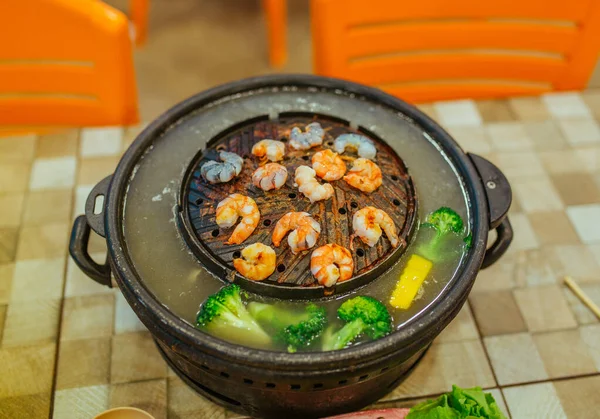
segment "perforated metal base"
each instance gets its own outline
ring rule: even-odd
[[[311,299],[347,292],[373,280],[390,267],[402,254],[415,224],[417,202],[412,181],[402,160],[384,141],[362,127],[351,129],[349,122],[323,115],[288,113],[271,120],[267,115],[249,120],[232,127],[211,140],[205,149],[198,154],[191,165],[182,189],[180,221],[189,245],[201,262],[220,278],[238,283],[250,291],[279,298]],[[321,225],[321,233],[315,247],[328,243],[335,243],[354,250],[355,275],[331,288],[320,287],[310,272],[310,250],[293,255],[285,239],[277,249],[277,269],[269,278],[260,282],[250,281],[235,272],[232,262],[248,244],[258,242],[271,245],[271,235],[277,221],[288,211],[304,211],[310,213]],[[377,147],[376,162],[383,172],[383,184],[373,193],[364,193],[350,186],[343,180],[330,182],[336,192],[331,199],[311,204],[294,186],[294,171],[300,165],[311,165],[312,155],[320,150],[333,148],[333,140],[341,134],[357,132],[371,138]],[[251,154],[252,145],[263,139],[275,139],[286,142],[289,131],[296,126],[302,128],[314,121],[319,122],[326,132],[322,146],[304,151],[296,151],[288,147],[282,164],[287,168],[289,175],[286,184],[279,190],[264,192],[252,184],[251,175],[261,162]],[[241,245],[224,244],[234,229],[219,229],[215,221],[216,204],[232,193],[239,193],[252,197],[260,209],[261,217],[259,225],[251,236]],[[355,212],[369,204],[387,212],[395,222],[401,238],[401,245],[394,249],[385,235],[373,249],[355,239],[351,247],[352,219]],[[218,153],[224,149],[244,157],[243,173],[228,183],[210,184],[200,177],[200,168],[207,160],[218,160]],[[357,155],[348,152],[342,155],[349,168]]]
[[[257,377],[236,379],[228,372],[222,371],[218,372],[206,367],[200,369],[190,364],[170,350],[155,342],[159,352],[168,365],[182,381],[199,394],[215,403],[240,414],[255,417],[278,418],[284,416],[288,418],[312,418],[328,416],[357,410],[380,399],[399,385],[413,372],[429,349],[429,344],[404,362],[383,369],[373,376],[342,375],[337,377],[331,382],[297,380],[294,384],[273,379],[269,382],[253,381]],[[294,408],[295,398],[300,393],[309,393],[312,403],[301,410]],[[357,386],[365,393],[358,401],[356,397]]]

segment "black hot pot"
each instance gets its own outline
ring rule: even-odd
[[[109,287],[116,283],[136,314],[152,334],[163,357],[183,380],[200,394],[238,413],[261,417],[318,417],[360,409],[382,397],[400,383],[411,371],[433,340],[457,314],[465,302],[479,270],[490,266],[507,250],[512,238],[512,228],[506,215],[511,202],[511,190],[506,178],[495,166],[481,157],[464,152],[440,126],[413,106],[373,88],[341,80],[305,75],[275,75],[233,82],[196,95],[169,110],[152,123],[141,133],[122,158],[114,174],[96,185],[87,200],[85,213],[75,220],[70,241],[70,254],[81,269],[94,280]],[[149,288],[132,260],[124,220],[124,211],[130,192],[129,185],[145,155],[162,142],[169,141],[169,132],[193,116],[255,94],[262,94],[267,100],[262,109],[249,109],[239,106],[246,114],[265,113],[265,119],[305,116],[312,113],[335,123],[352,125],[351,117],[333,106],[325,110],[310,96],[328,93],[359,103],[375,115],[382,111],[418,128],[451,163],[462,180],[470,214],[469,221],[474,243],[459,268],[459,272],[434,302],[395,332],[379,340],[332,352],[287,353],[253,349],[221,340],[200,331],[173,313]],[[173,219],[149,220],[149,224],[173,222],[198,263],[225,281],[234,280],[251,291],[270,293],[269,287],[256,287],[233,276],[219,258],[203,251],[195,233],[204,227],[188,217],[203,200],[195,198],[189,180],[198,164],[198,154],[191,153],[181,165],[180,181],[173,184],[178,197]],[[107,262],[102,265],[93,261],[86,250],[91,230],[106,238],[108,250]],[[241,123],[223,115],[217,125],[229,132]],[[416,211],[416,201],[406,203],[403,220],[410,220]],[[498,235],[492,245],[486,249],[488,233],[495,229]],[[300,97],[284,106],[276,105],[283,95],[288,98]],[[387,265],[382,262],[379,269],[372,272],[376,277]],[[377,124],[369,128],[372,135],[377,136]],[[99,196],[105,197],[101,208],[96,203]],[[258,123],[255,115],[244,123]],[[404,232],[407,239],[411,231],[408,227]],[[410,181],[403,191],[411,191]],[[161,242],[145,244],[160,247]],[[200,156],[203,145],[197,145]],[[313,298],[308,293],[301,298]]]

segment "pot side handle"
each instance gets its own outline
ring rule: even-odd
[[[487,160],[475,154],[467,153],[473,163],[479,175],[485,191],[488,205],[490,230],[496,229],[497,237],[493,244],[487,249],[483,260],[481,268],[484,269],[495,263],[507,250],[513,238],[513,230],[507,214],[512,202],[512,193],[510,185],[504,174],[493,164]]]
[[[495,263],[507,250],[513,238],[513,232],[511,224],[508,217],[505,217],[496,229],[497,233],[497,237],[493,244],[487,249],[480,269],[484,269]]]
[[[87,198],[85,205],[85,215],[81,215],[77,217],[74,223],[70,239],[69,248],[70,255],[79,268],[87,275],[95,281],[102,285],[112,287],[110,268],[107,261],[103,264],[99,264],[92,259],[88,251],[88,247],[91,230],[93,230],[102,237],[105,237],[105,211],[107,204],[107,197],[108,191],[112,177],[112,175],[100,181],[91,191]]]
[[[88,224],[96,233],[102,237],[106,237],[105,230],[105,211],[107,204],[107,199],[108,191],[112,179],[112,175],[109,175],[93,187],[86,200],[85,207],[85,214]]]
[[[69,252],[74,261],[83,272],[95,281],[102,285],[112,287],[111,279],[110,268],[107,262],[101,265],[94,261],[88,253],[88,246],[91,228],[85,215],[80,215],[75,220],[71,234],[69,246]]]

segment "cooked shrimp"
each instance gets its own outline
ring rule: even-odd
[[[363,242],[372,247],[377,243],[382,234],[382,228],[385,232],[393,247],[397,247],[399,243],[398,235],[395,224],[389,215],[384,211],[371,206],[368,206],[356,212],[353,217],[353,224],[354,236],[358,236]]]
[[[325,149],[314,154],[312,158],[312,166],[318,176],[327,181],[334,181],[342,178],[346,171],[346,165],[339,155],[331,150]]]
[[[272,235],[272,243],[277,247],[280,245],[281,241],[290,230],[294,230],[288,235],[288,243],[294,255],[301,251],[311,248],[315,245],[321,230],[319,223],[306,212],[288,212],[278,221]]]
[[[268,277],[274,272],[276,265],[276,253],[272,248],[261,243],[254,243],[244,248],[241,252],[241,258],[237,258],[232,261],[235,268],[240,274],[249,279],[256,281],[261,281]]]
[[[342,282],[351,278],[354,270],[354,263],[350,251],[344,247],[336,244],[327,244],[314,250],[311,256],[311,272],[322,286],[331,287],[337,282]]]
[[[260,141],[253,146],[251,150],[252,154],[260,158],[266,157],[270,161],[274,162],[282,160],[285,154],[285,145],[283,142],[270,139],[266,139]]]
[[[343,178],[349,185],[362,191],[369,193],[375,191],[382,183],[382,173],[378,165],[370,160],[363,158],[358,158],[353,162],[353,166]]]
[[[295,172],[295,186],[297,186],[300,192],[304,194],[309,199],[311,203],[322,200],[327,200],[333,195],[334,191],[333,187],[329,184],[320,184],[316,179],[316,172],[308,166],[299,166]]]
[[[210,183],[222,183],[230,181],[235,177],[240,174],[243,164],[243,158],[232,152],[221,151],[219,154],[220,162],[212,160],[207,162],[202,165],[200,171],[203,178]]]
[[[267,164],[255,170],[252,176],[253,184],[264,191],[281,188],[286,182],[288,175],[287,169],[283,166],[277,163],[267,163]]]
[[[306,126],[304,134],[298,127],[291,128],[290,137],[290,146],[297,150],[307,150],[322,144],[324,135],[324,130],[318,122],[312,122]]]
[[[349,133],[351,134],[343,134],[337,137],[334,142],[334,147],[335,151],[341,154],[348,148],[356,150],[359,156],[368,159],[374,159],[377,151],[373,142],[368,138],[359,134]]]
[[[240,244],[250,236],[258,225],[260,217],[260,212],[254,200],[247,196],[235,193],[230,195],[219,203],[216,210],[216,223],[221,228],[228,228],[233,226],[241,215],[241,221],[234,230],[226,244]]]

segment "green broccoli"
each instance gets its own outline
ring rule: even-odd
[[[371,297],[365,296],[357,296],[346,301],[340,306],[337,312],[339,318],[345,322],[345,325],[335,333],[330,327],[326,332],[323,338],[323,344],[322,349],[326,351],[342,349],[352,342],[361,335],[365,334],[372,339],[378,339],[387,335],[392,331],[391,317],[386,307],[379,301]]]
[[[444,243],[453,235],[457,235],[462,234],[464,225],[461,216],[449,207],[442,207],[428,215],[426,222],[422,224],[422,227],[429,227],[434,229],[436,234],[429,242],[423,245],[418,249],[418,253],[430,261],[437,262],[443,259],[444,253]],[[467,246],[470,243],[465,242]]]
[[[235,341],[241,343],[248,343],[263,347],[269,345],[271,341],[270,337],[257,323],[247,310],[242,300],[242,292],[238,285],[233,284],[225,287],[216,293],[208,297],[206,301],[202,304],[196,319],[197,326],[223,339]]]
[[[299,323],[308,320],[309,317],[307,312],[290,309],[278,304],[271,304],[253,301],[248,304],[248,310],[255,320],[268,331],[278,332],[290,325]]]
[[[303,312],[295,312],[278,306],[256,302],[251,302],[248,307],[248,310],[259,323],[275,331],[275,340],[282,342],[287,345],[287,350],[292,353],[307,346],[323,332],[326,322],[326,314],[325,309],[314,304],[307,304]]]
[[[471,248],[472,246],[473,237],[471,232],[466,236],[464,237],[463,242],[465,243],[465,247],[467,250]]]

